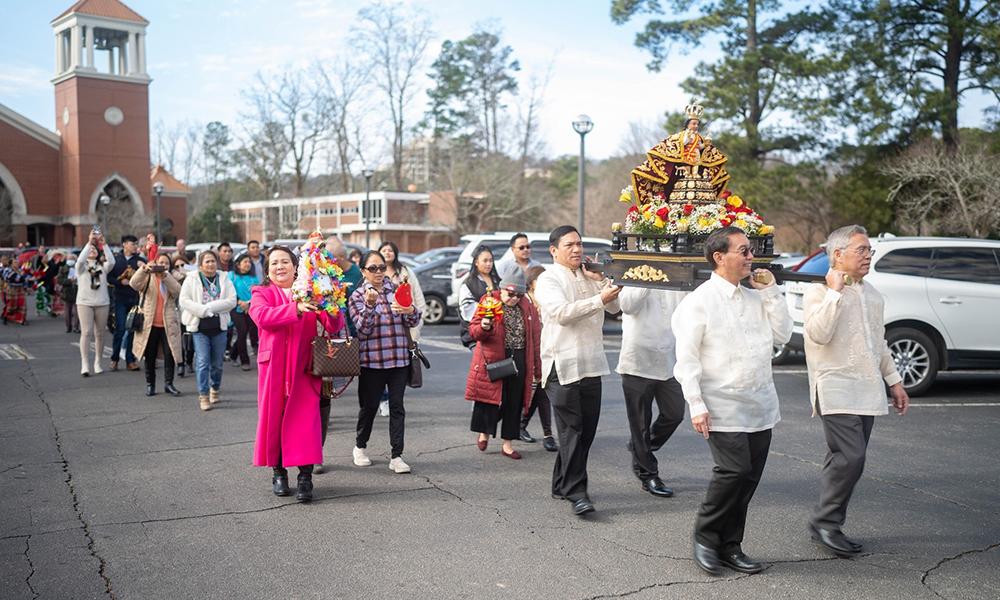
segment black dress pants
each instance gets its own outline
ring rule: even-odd
[[[151,328],[145,348],[143,358],[144,358],[146,382],[150,385],[155,385],[155,370],[157,354],[162,349],[164,360],[164,381],[166,385],[173,384],[175,361],[168,343],[168,339],[164,328],[155,326]]]
[[[521,428],[526,429],[531,419],[537,410],[542,427],[544,437],[552,437],[552,428],[551,405],[545,389],[538,385],[534,389],[533,395],[528,413],[521,418]]]
[[[552,494],[574,501],[587,497],[587,465],[590,449],[595,437],[600,415],[602,385],[600,377],[591,377],[566,385],[560,384],[554,366],[545,387],[552,392],[550,398],[559,435],[559,448],[554,465],[552,483]]]
[[[658,465],[654,452],[658,450],[667,442],[684,418],[685,402],[680,384],[673,377],[664,381],[623,374],[622,381],[626,410],[630,429],[633,471],[640,480],[644,481],[659,476]],[[652,406],[655,399],[659,413],[655,421],[652,420]]]
[[[250,364],[249,356],[247,346],[248,338],[252,346],[256,351],[258,340],[258,332],[255,324],[246,312],[239,312],[234,309],[231,313],[235,326],[236,334],[231,352],[231,356],[235,356],[239,358],[241,365],[245,366]]]
[[[814,511],[811,522],[817,528],[835,531],[840,531],[846,519],[847,508],[855,487],[863,472],[867,447],[874,423],[874,416],[866,416],[845,414],[821,415],[828,450],[821,474],[819,503]]]
[[[401,457],[404,447],[404,434],[405,412],[403,399],[409,372],[409,366],[384,369],[361,367],[358,390],[360,408],[356,433],[356,447],[366,448],[384,390],[388,387],[389,405],[389,430],[392,458]]]
[[[726,553],[740,550],[744,534],[748,506],[759,483],[766,462],[771,439],[771,429],[753,433],[733,432],[711,432],[708,442],[715,464],[705,499],[699,510],[696,520],[694,535],[696,541],[705,546]]]

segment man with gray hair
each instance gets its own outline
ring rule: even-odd
[[[864,278],[869,271],[873,250],[866,230],[857,224],[837,229],[829,235],[825,248],[831,262],[825,284],[813,284],[804,295],[804,338],[813,415],[820,415],[828,449],[821,474],[819,503],[813,513],[809,526],[812,539],[838,556],[852,556],[862,551],[862,545],[846,537],[842,531],[853,490],[863,471],[868,443],[876,415],[888,414],[885,385],[889,386],[893,405],[900,416],[906,412],[909,400],[884,337],[883,298]]]

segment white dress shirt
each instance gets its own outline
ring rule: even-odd
[[[779,405],[771,369],[772,348],[774,343],[785,344],[790,339],[793,324],[784,299],[775,285],[759,291],[732,284],[714,272],[710,279],[685,297],[674,312],[671,323],[676,339],[676,364],[673,373],[682,387],[692,418],[708,412],[711,419],[711,430],[725,432],[755,432],[770,429],[780,420]]]
[[[556,368],[559,383],[565,386],[585,378],[605,375],[610,373],[603,345],[603,326],[605,310],[616,314],[619,309],[617,300],[605,305],[601,300],[600,295],[603,284],[586,277],[580,268],[572,270],[557,263],[549,267],[536,280],[535,295],[544,325],[541,336],[542,384],[546,385],[553,366]]]
[[[884,415],[889,410],[883,381],[890,386],[902,381],[884,337],[884,300],[875,288],[864,281],[845,287],[839,293],[819,283],[809,287],[804,297],[804,339],[810,387],[810,398],[814,414]]]
[[[622,345],[616,372],[636,376],[663,381],[672,378],[675,362],[675,338],[671,326],[671,318],[675,309],[688,292],[684,292],[625,286],[617,299],[622,312]]]

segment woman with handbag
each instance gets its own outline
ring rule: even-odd
[[[182,394],[172,385],[176,361],[181,358],[181,325],[177,310],[177,300],[181,291],[181,284],[169,273],[170,261],[168,255],[160,254],[152,264],[142,262],[129,281],[130,286],[141,294],[139,307],[143,316],[143,327],[134,334],[133,351],[144,359],[146,380],[146,396],[155,395],[155,369],[157,355],[162,347],[164,366],[164,392],[178,397]]]
[[[92,231],[87,244],[82,249],[80,255],[81,259],[77,265],[77,297],[76,302],[80,325],[81,376],[87,377],[92,373],[97,374],[102,373],[101,362],[105,328],[108,321],[110,302],[107,275],[115,264],[115,259],[102,234],[97,231]],[[89,357],[89,353],[92,341],[95,349],[92,371]]]
[[[462,344],[471,349],[475,347],[476,341],[469,333],[469,324],[472,319],[479,301],[483,296],[497,288],[500,283],[500,277],[494,265],[494,256],[490,248],[484,245],[480,245],[473,252],[473,263],[472,268],[460,287],[459,298],[460,334]]]
[[[295,302],[292,298],[292,285],[295,279],[298,260],[289,248],[275,245],[265,256],[266,273],[262,284],[253,288],[248,314],[259,329],[258,366],[258,418],[253,465],[272,467],[272,492],[282,497],[289,494],[287,466],[298,466],[296,497],[301,502],[311,502],[313,465],[322,463],[321,425],[319,399],[322,380],[310,372],[311,346],[319,322],[326,331],[334,334],[345,329],[344,314],[333,317],[308,302]]]
[[[383,241],[378,249],[387,264],[386,277],[396,288],[405,281],[410,283],[414,305],[421,315],[426,312],[426,302],[418,278],[414,276],[409,268],[402,264],[398,257],[399,251],[397,245],[391,241]],[[379,415],[384,416],[389,416],[388,393],[385,389],[379,407]],[[410,336],[413,341],[419,341],[423,325],[422,319],[416,326],[410,328]]]
[[[236,306],[236,293],[230,280],[218,272],[218,256],[213,250],[205,250],[198,257],[198,272],[189,274],[183,282],[179,302],[182,313],[182,323],[192,335],[195,351],[195,372],[199,393],[199,406],[202,411],[210,410],[215,403],[219,403],[226,335],[230,320],[229,312]]]
[[[502,455],[516,460],[522,457],[512,446],[512,440],[518,439],[522,415],[528,412],[534,386],[541,374],[539,314],[527,297],[523,270],[517,269],[500,283],[500,288],[486,295],[484,301],[492,300],[492,305],[499,308],[485,309],[486,302],[479,303],[483,308],[474,313],[469,326],[469,334],[477,341],[467,379],[466,399],[474,402],[470,430],[479,434],[477,444],[480,451],[486,451],[489,437],[496,437],[497,422],[501,421]]]
[[[389,396],[389,429],[391,448],[390,469],[397,473],[410,473],[410,468],[403,460],[405,410],[403,404],[403,397],[410,373],[411,353],[410,348],[412,340],[410,330],[420,322],[421,313],[414,305],[404,307],[388,297],[395,292],[395,287],[386,275],[387,268],[385,259],[379,252],[369,252],[361,262],[364,281],[351,295],[349,304],[351,317],[356,326],[360,347],[360,370],[358,390],[360,408],[357,426],[356,444],[353,450],[353,463],[358,466],[368,466],[372,463],[365,451],[383,392],[387,387]]]

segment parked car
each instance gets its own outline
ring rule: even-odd
[[[509,248],[510,238],[517,232],[498,232],[483,234],[470,234],[460,237],[465,245],[457,260],[451,265],[451,293],[447,299],[448,307],[457,308],[460,288],[472,265],[472,252],[482,244],[493,250],[495,260],[499,261]],[[549,248],[549,232],[528,232],[527,236],[531,247],[531,258],[543,264],[553,263]],[[608,260],[612,242],[601,238],[583,237],[583,254],[599,261]]]
[[[870,240],[875,252],[869,274],[866,278],[885,298],[886,339],[908,394],[915,396],[925,393],[932,385],[939,371],[969,369],[1000,369],[1000,330],[996,315],[1000,313],[1000,241],[979,239],[881,236]],[[789,345],[797,350],[803,347],[803,295],[809,284],[790,282],[786,286],[786,300],[794,321],[793,335]],[[825,274],[829,267],[825,252],[817,252],[799,266],[798,271]]]
[[[449,257],[445,256],[431,262],[418,265],[411,269],[418,280],[426,301],[426,309],[423,315],[423,321],[427,324],[441,324],[447,317],[457,316],[457,308],[448,306],[447,301],[448,296],[451,292],[451,266],[454,261]]]
[[[417,255],[413,259],[417,265],[433,262],[441,258],[449,258],[453,261],[458,259],[464,247],[465,246],[451,246],[431,249]]]
[[[203,242],[199,243],[187,244],[185,249],[187,253],[194,252],[196,256],[203,251],[209,249],[216,250],[218,245],[221,242]],[[235,242],[230,242],[230,245],[233,249],[234,253],[234,257],[245,251],[246,251],[246,244]]]

